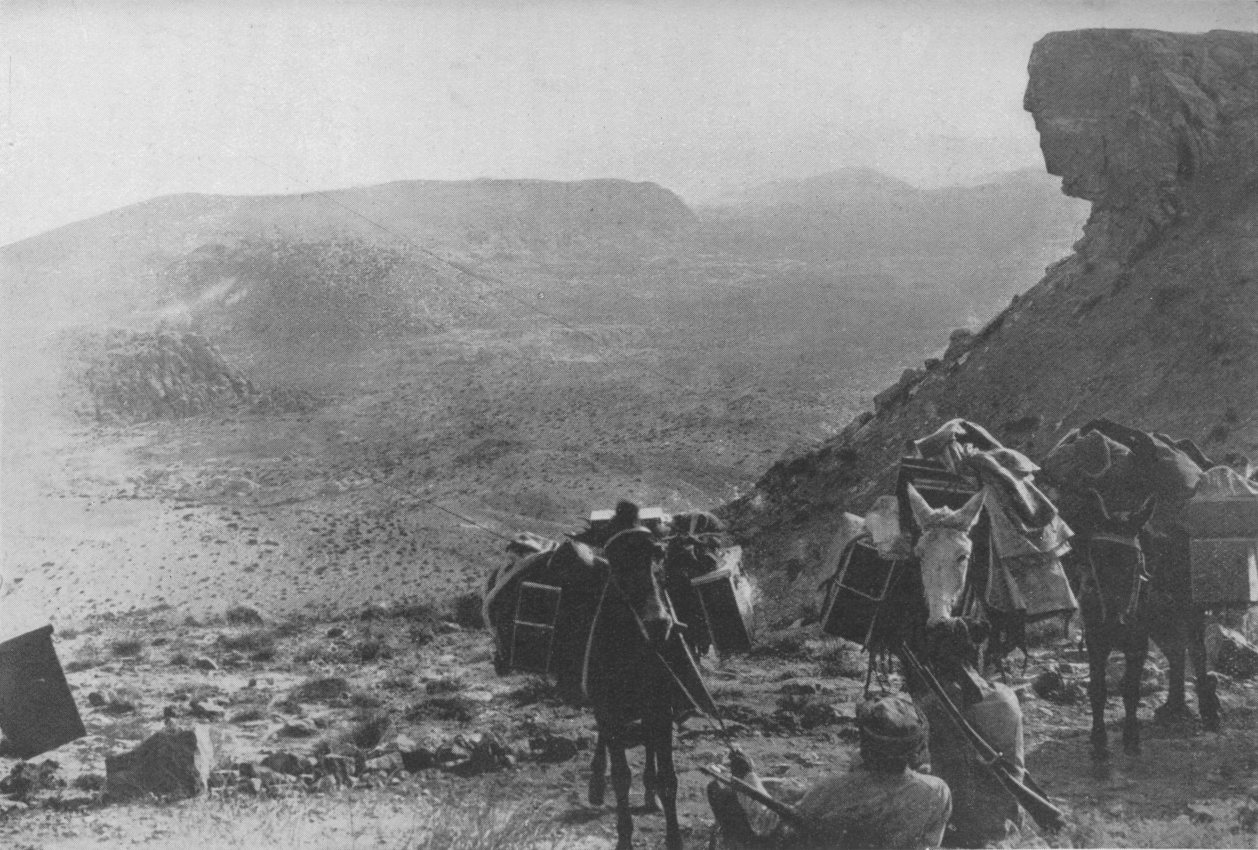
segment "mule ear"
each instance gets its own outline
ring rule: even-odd
[[[913,516],[916,521],[919,528],[925,528],[934,510],[924,498],[917,490],[912,483],[908,483],[906,488],[908,499],[912,512]]]
[[[1156,509],[1157,505],[1157,499],[1156,495],[1151,495],[1145,501],[1136,513],[1131,516],[1130,523],[1133,531],[1137,533],[1147,525]]]
[[[959,509],[954,514],[954,521],[956,525],[964,527],[967,531],[972,528],[978,519],[984,502],[985,491],[981,490],[973,496]]]

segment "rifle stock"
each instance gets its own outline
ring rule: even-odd
[[[791,806],[775,799],[737,777],[724,774],[714,767],[707,764],[699,769],[726,786],[764,806],[776,814],[791,826],[801,832],[812,834],[814,830],[812,824],[804,818]]]

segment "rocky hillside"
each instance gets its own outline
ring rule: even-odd
[[[64,341],[68,355],[64,361],[65,376],[59,384],[63,405],[72,416],[87,422],[122,424],[187,417],[210,412],[238,409],[305,409],[313,403],[307,395],[290,391],[262,390],[224,361],[219,352],[200,335],[125,331],[116,329],[104,332],[68,332]]]
[[[901,382],[879,395],[875,412],[862,414],[839,435],[806,454],[777,463],[759,481],[754,491],[725,509],[766,579],[766,597],[784,602],[776,616],[787,620],[815,597],[815,573],[841,510],[861,510],[890,487],[894,464],[907,439],[928,434],[949,418],[963,417],[985,424],[1007,444],[1039,458],[1069,429],[1100,415],[1198,441],[1209,455],[1237,451],[1258,456],[1258,35],[1231,32],[1185,35],[1148,31],[1093,30],[1048,34],[1032,50],[1025,106],[1036,122],[1048,171],[1062,178],[1064,192],[1093,202],[1091,215],[1073,254],[1050,267],[1047,276],[974,334],[955,333],[944,358],[905,372]]]

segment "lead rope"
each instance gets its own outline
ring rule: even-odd
[[[700,706],[688,688],[677,675],[664,657],[646,636],[646,627],[638,613],[612,578],[609,567],[608,580],[603,592],[596,615],[595,623],[609,586],[614,586],[618,595],[635,620],[644,639],[664,670],[685,696],[692,706],[720,736],[731,754],[735,751],[731,733],[718,712],[714,715]],[[716,704],[700,673],[696,681],[709,701],[715,708]],[[594,631],[592,627],[590,641],[587,645],[587,656],[586,669],[588,672],[589,648],[592,644]],[[683,644],[683,651],[690,652]]]

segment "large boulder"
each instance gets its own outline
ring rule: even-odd
[[[107,757],[105,795],[112,800],[124,800],[148,794],[166,797],[196,796],[206,790],[214,758],[209,729],[203,725],[183,730],[165,729],[156,733],[129,752]]]

